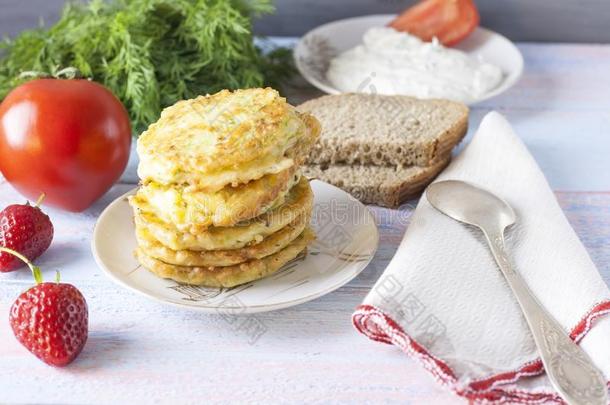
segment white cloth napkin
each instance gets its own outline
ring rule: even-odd
[[[539,403],[549,401],[560,401],[543,372],[534,343],[520,310],[507,284],[496,265],[480,232],[455,221],[435,210],[423,195],[414,213],[411,222],[395,256],[353,317],[356,328],[372,339],[395,345],[419,361],[441,383],[458,394],[472,401],[493,403],[508,402]],[[507,230],[507,248],[514,264],[541,303],[581,345],[607,377],[610,376],[610,318],[601,316],[610,313],[610,292],[563,213],[537,164],[505,119],[493,111],[485,117],[472,141],[436,180],[458,179],[482,186],[506,200],[517,213],[517,223]]]

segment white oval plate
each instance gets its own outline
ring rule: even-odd
[[[96,262],[109,277],[120,285],[138,293],[170,305],[211,313],[222,313],[229,310],[231,314],[263,312],[289,307],[311,300],[331,292],[349,282],[361,272],[373,258],[378,244],[378,231],[372,216],[365,206],[343,191],[329,184],[315,180],[311,182],[315,197],[312,224],[318,238],[310,245],[306,254],[302,254],[269,277],[232,288],[220,289],[183,285],[171,280],[159,278],[140,266],[133,254],[136,246],[133,212],[126,199],[134,190],[118,198],[103,211],[94,229],[92,249]]]
[[[322,25],[314,29],[301,38],[295,48],[294,55],[296,65],[301,74],[313,85],[326,93],[335,94],[342,93],[327,80],[326,75],[330,62],[337,55],[361,43],[363,34],[370,28],[377,26],[386,26],[396,15],[371,15],[340,20]],[[523,69],[523,58],[519,50],[510,40],[499,34],[487,29],[478,27],[473,33],[455,47],[472,57],[480,58],[501,68],[504,74],[503,81],[495,88],[478,99],[474,100],[471,104],[499,95],[514,85],[521,76]]]

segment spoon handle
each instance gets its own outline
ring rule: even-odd
[[[571,405],[589,404],[594,405],[608,405],[606,381],[602,374],[593,364],[589,357],[566,333],[556,320],[545,310],[532,293],[523,279],[512,267],[505,249],[503,230],[495,233],[485,231],[486,238],[495,259],[518,301],[532,333],[545,369],[550,381],[566,402]]]

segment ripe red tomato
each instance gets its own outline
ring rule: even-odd
[[[86,209],[107,191],[123,172],[128,160],[131,142],[131,132],[128,114],[122,104],[108,89],[97,83],[82,79],[36,79],[21,85],[8,94],[0,106],[0,171],[9,182],[28,199],[36,200],[42,193],[46,193],[45,204],[76,212]]]
[[[434,36],[443,44],[448,46],[456,44],[466,37],[478,26],[480,18],[476,6],[472,0],[423,0],[406,10],[390,23],[389,26],[399,31],[404,31],[416,36],[425,41],[430,41]]]

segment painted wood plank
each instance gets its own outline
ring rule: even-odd
[[[610,4],[605,0],[540,0],[536,1],[524,0],[476,0],[477,5],[480,11],[482,24],[505,35],[514,40],[523,41],[590,42],[610,42],[610,32],[607,27],[610,16]],[[255,28],[256,32],[263,35],[301,35],[318,25],[338,19],[370,14],[397,13],[416,1],[410,0],[275,0],[276,12],[256,21]],[[23,30],[37,26],[40,18],[49,24],[55,22],[60,13],[64,0],[0,0],[0,35],[14,35]]]
[[[169,403],[214,403],[230,401],[234,403],[326,403],[330,400],[337,403],[358,400],[362,402],[403,402],[406,397],[416,403],[429,400],[435,403],[456,402],[453,398],[432,383],[431,379],[392,347],[374,344],[355,332],[350,324],[350,313],[367,292],[362,288],[347,288],[304,306],[272,313],[257,315],[267,328],[267,332],[253,345],[248,343],[248,337],[221,316],[179,312],[122,291],[109,283],[79,283],[85,295],[90,298],[91,336],[84,352],[69,369],[58,371],[44,366],[16,343],[3,324],[0,330],[0,403]],[[20,286],[12,285],[0,291],[0,313],[7,313],[7,299],[20,292]]]
[[[497,31],[516,41],[590,42],[610,42],[610,33],[607,28],[610,20],[610,3],[604,0],[583,0],[579,1],[559,0],[539,0],[535,1],[521,0],[502,1],[498,0],[477,0],[482,25]],[[398,13],[416,1],[410,0],[275,0],[277,11],[274,15],[266,16],[257,22],[256,27],[258,32],[268,35],[282,35],[291,36],[300,35],[321,24],[343,18],[372,14]]]
[[[29,284],[30,277],[25,271],[0,275],[0,403],[194,403],[211,402],[320,403],[335,402],[441,404],[462,402],[441,389],[418,365],[401,355],[396,348],[373,343],[355,332],[350,323],[350,316],[389,262],[407,226],[414,201],[408,203],[400,210],[373,208],[381,232],[381,246],[371,265],[357,278],[340,290],[312,302],[277,312],[255,315],[265,324],[266,332],[254,343],[238,321],[222,315],[204,315],[170,308],[125,291],[104,277],[93,261],[89,248],[91,233],[97,216],[110,201],[134,186],[120,183],[91,209],[79,215],[49,210],[57,230],[55,244],[39,261],[49,278],[56,269],[61,269],[65,281],[76,284],[89,300],[91,319],[91,338],[81,357],[69,368],[60,371],[43,365],[16,342],[6,320],[11,301]],[[473,108],[471,126],[475,128],[486,111],[495,108],[506,114],[534,155],[554,188],[561,206],[606,281],[610,285],[610,187],[607,157],[610,92],[605,87],[610,81],[601,70],[610,63],[610,47],[560,45],[520,44],[526,60],[526,76],[513,90]],[[0,207],[23,200],[10,186],[0,179]],[[292,88],[291,101],[316,94],[309,86]]]
[[[66,213],[59,210],[45,208],[56,227],[54,242],[51,247],[39,262],[47,279],[52,279],[56,270],[61,271],[64,280],[76,283],[81,281],[106,280],[102,272],[94,263],[90,250],[91,236],[96,219],[107,204],[132,188],[132,185],[117,185],[90,209],[81,214]],[[607,244],[610,239],[610,192],[562,192],[556,194],[560,204],[566,213],[568,219],[592,257],[606,281],[610,285],[610,253],[607,248]],[[381,234],[381,244],[375,259],[361,276],[351,283],[356,286],[371,287],[383,270],[393,255],[409,222],[410,214],[418,201],[406,202],[400,210],[394,210],[371,206]],[[0,208],[24,199],[6,183],[0,186]],[[27,271],[0,274],[0,280],[3,284],[16,283],[30,283],[31,277]]]
[[[221,315],[207,315],[180,311],[132,294],[116,286],[104,277],[98,278],[96,267],[69,262],[63,263],[64,280],[78,285],[88,299],[91,317],[91,339],[81,357],[69,369],[60,371],[44,366],[26,352],[13,338],[6,321],[0,323],[0,402],[23,403],[65,403],[69,392],[69,403],[132,403],[136,401],[164,401],[170,397],[185,403],[198,403],[203,400],[214,402],[223,400],[261,402],[280,397],[283,402],[323,402],[331,398],[337,402],[347,402],[357,398],[363,402],[377,402],[449,403],[457,400],[442,392],[418,366],[401,355],[395,348],[374,344],[356,333],[350,325],[350,313],[359,304],[391,258],[408,223],[410,208],[409,204],[401,211],[373,208],[381,233],[381,245],[374,261],[356,280],[334,293],[304,305],[276,312],[257,315],[267,330],[254,344],[249,344],[249,334]],[[604,275],[606,282],[610,283],[610,260],[604,245],[610,237],[610,193],[559,193],[558,197],[571,222]],[[26,286],[27,274],[21,274],[10,282],[3,278],[0,290],[0,313],[7,314],[10,303]],[[28,389],[36,381],[49,381],[36,390]],[[59,231],[65,229],[63,221],[55,219]],[[50,259],[46,257],[40,262],[45,268]],[[91,219],[80,222],[86,230]]]

